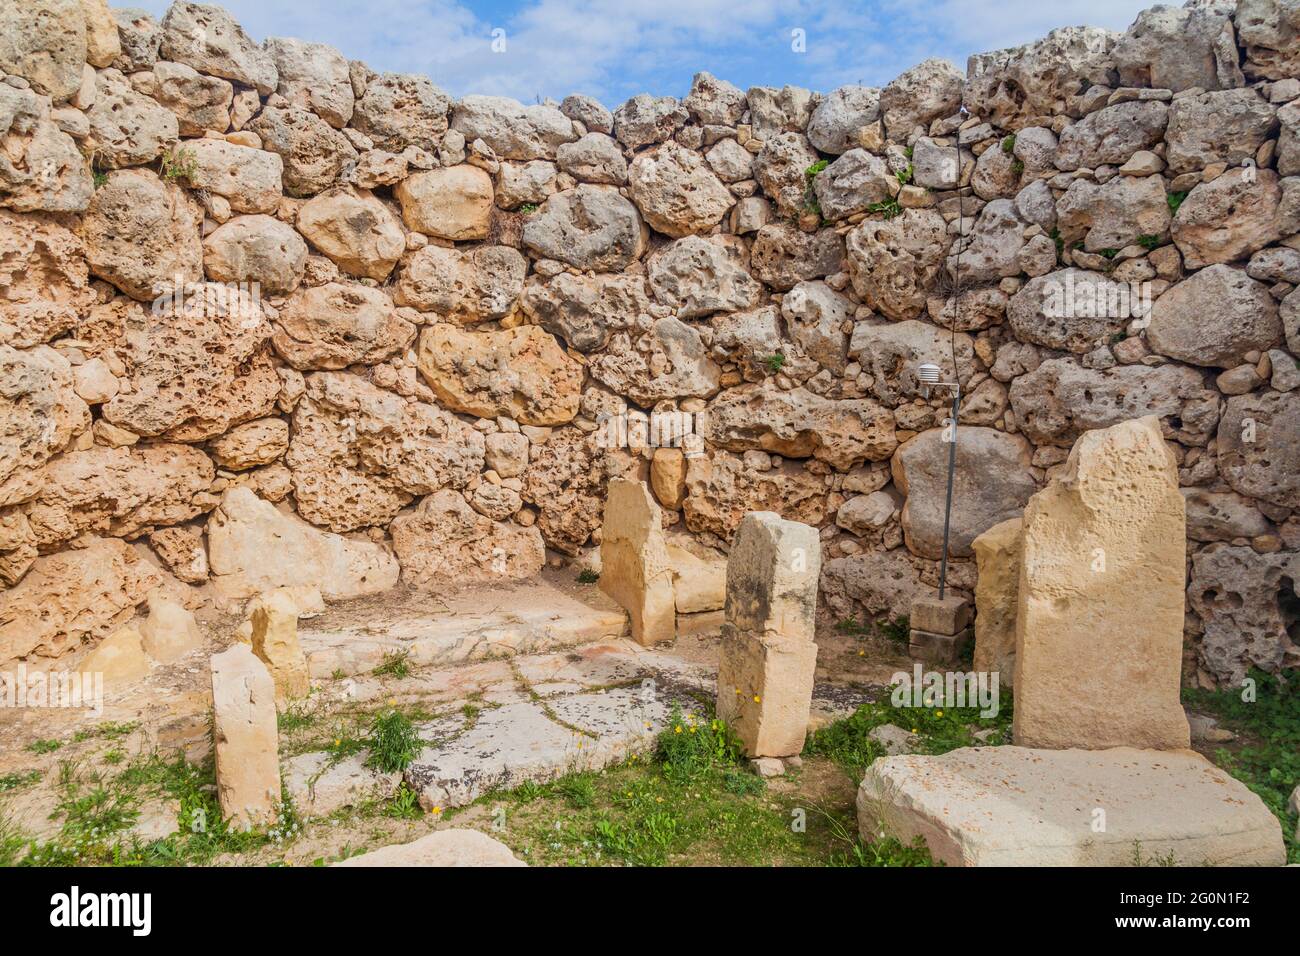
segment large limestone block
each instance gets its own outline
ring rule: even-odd
[[[494,866],[517,867],[528,865],[515,857],[507,846],[476,830],[464,829],[452,829],[433,832],[411,843],[388,846],[331,865],[343,867],[439,867]]]
[[[161,22],[163,34],[161,52],[164,59],[184,63],[202,73],[234,81],[255,88],[260,95],[267,96],[277,88],[278,74],[273,57],[253,41],[225,10],[219,6],[182,0],[171,5]]]
[[[44,216],[0,212],[0,341],[18,348],[27,348],[52,339],[75,327],[84,311],[95,303],[95,294],[90,285],[85,246],[74,233]]]
[[[669,542],[667,549],[673,573],[675,607],[678,613],[699,613],[722,610],[725,606],[727,561],[720,555],[703,557],[690,550],[691,539],[687,538],[681,545]]]
[[[245,487],[235,487],[227,491],[207,524],[209,559],[214,583],[220,592],[232,598],[248,598],[279,587],[316,586],[326,600],[342,600],[380,593],[395,585],[400,571],[396,558],[379,544],[351,539],[318,530],[295,515],[283,513]]]
[[[111,691],[136,682],[149,675],[150,667],[149,658],[144,649],[140,632],[127,626],[103,639],[77,666],[78,673],[90,675],[99,675],[107,689]]]
[[[485,332],[464,331],[446,322],[426,328],[420,336],[417,354],[417,368],[443,404],[454,411],[485,417],[506,416],[526,425],[551,426],[569,422],[577,412],[581,394],[583,367],[568,356],[552,336],[536,325]]]
[[[487,239],[494,195],[491,175],[475,166],[464,164],[421,172],[407,178],[397,185],[393,193],[401,204],[403,220],[409,229],[431,236],[452,240]]]
[[[88,52],[85,17],[79,0],[17,0],[3,4],[0,11],[0,71],[25,79],[37,92],[50,96],[55,103],[68,99],[79,89]]]
[[[1014,738],[1017,744],[1035,747],[1101,749],[1120,746],[1172,749],[1189,747],[1191,734],[1179,698],[1184,609],[1186,520],[1175,460],[1162,439],[1158,420],[1150,416],[1084,434],[1075,444],[1061,474],[1029,501],[1024,514],[1024,536],[1017,611]]]
[[[1021,554],[1022,518],[1015,517],[995,525],[976,538],[972,543],[978,575],[975,591],[976,613],[974,629],[975,643],[973,667],[977,671],[998,673],[1000,685],[1011,687],[1014,680],[1015,646],[1015,629]]]
[[[773,512],[755,512],[745,516],[737,531],[728,560],[726,612],[728,623],[743,631],[795,640],[813,641],[818,581],[821,565],[820,540],[816,528],[794,521],[785,520]]]
[[[397,516],[390,525],[394,549],[401,566],[403,583],[418,588],[432,588],[449,584],[529,578],[540,572],[545,562],[545,549],[541,533],[537,527],[524,527],[509,521],[496,520],[476,512],[461,493],[450,489],[442,489],[424,498],[414,511]]]
[[[878,759],[868,770],[856,796],[860,837],[865,841],[877,840],[882,832],[908,843],[919,835],[937,861],[953,866],[1130,866],[1139,854],[1144,866],[1168,860],[1179,866],[1278,866],[1286,861],[1279,821],[1253,792],[1194,752],[1141,750],[1124,747],[1106,750],[1036,750],[1014,745],[988,748],[962,748],[941,756],[902,755]]]
[[[342,189],[314,197],[299,210],[296,226],[308,241],[348,274],[380,281],[385,280],[406,248],[405,237],[400,223],[384,203],[366,190]]]
[[[600,551],[601,561],[600,589],[629,611],[632,637],[645,646],[675,638],[675,604],[672,568],[662,528],[662,511],[645,486],[639,481],[617,478],[609,481]]]
[[[169,598],[161,592],[156,591],[150,594],[148,601],[149,616],[138,628],[145,652],[154,660],[164,663],[173,661],[202,645],[203,636],[192,612]]]
[[[74,369],[61,354],[49,346],[22,349],[0,344],[0,447],[0,505],[10,505],[33,498],[40,489],[39,468],[91,425],[90,410],[74,389]]]
[[[21,582],[0,592],[0,667],[6,667],[19,658],[56,657],[89,640],[104,636],[126,623],[152,590],[165,584],[170,577],[140,556],[124,541],[91,537],[86,546],[38,557]]]
[[[797,755],[802,751],[806,738],[816,666],[817,644],[811,640],[791,640],[781,636],[743,631],[727,623],[723,628],[721,655],[718,672],[717,713],[739,737],[748,757]]]
[[[275,819],[281,800],[281,786],[278,757],[278,737],[274,682],[268,670],[247,645],[237,644],[211,658],[217,789],[223,817],[238,827],[250,827],[270,823]]]
[[[992,526],[1017,514],[1038,488],[1031,474],[1031,445],[1023,438],[990,428],[978,427],[958,427],[956,431],[956,460],[949,540],[949,555],[969,558],[974,538]],[[949,447],[947,427],[928,430],[900,445],[891,462],[895,486],[907,497],[901,519],[907,545],[914,554],[938,560],[942,555]]]
[[[311,688],[306,658],[298,638],[297,625],[300,603],[292,590],[281,588],[263,595],[252,603],[250,616],[251,630],[251,645],[254,653],[266,666],[274,682],[277,702],[281,706],[290,699],[305,697]]]

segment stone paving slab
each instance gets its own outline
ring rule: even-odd
[[[523,582],[508,588],[474,589],[449,597],[444,608],[378,622],[332,625],[327,618],[303,623],[299,633],[312,677],[353,676],[372,670],[392,654],[406,654],[414,665],[442,666],[487,658],[536,653],[560,647],[620,638],[627,632],[627,614],[600,601],[584,602],[540,579]]]
[[[922,836],[934,858],[952,866],[1128,866],[1137,862],[1191,866],[1283,865],[1285,852],[1279,821],[1252,791],[1193,751],[1159,751],[1118,748],[1103,750],[1049,750],[1003,746],[988,748],[964,748],[939,756],[904,755],[878,759],[867,771],[857,794],[859,832],[865,842],[885,832],[907,842]]]

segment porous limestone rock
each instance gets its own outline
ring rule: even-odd
[[[737,529],[727,567],[726,612],[717,688],[717,714],[737,733],[748,757],[798,755],[803,749],[811,704],[817,645],[813,639],[821,556],[816,528],[783,519],[769,511],[748,514]]]
[[[103,168],[117,168],[146,164],[160,156],[168,144],[174,142],[180,133],[177,115],[150,97],[136,92],[126,77],[114,69],[105,69],[96,74],[94,105],[85,113],[89,122],[89,133],[84,144]]]
[[[686,527],[695,533],[706,532],[729,541],[745,515],[754,511],[775,511],[786,518],[817,526],[827,517],[828,509],[825,484],[802,469],[787,464],[778,469],[757,472],[747,467],[739,456],[719,451],[711,456],[689,459],[686,481],[687,495],[682,504]]]
[[[109,282],[131,297],[146,302],[180,284],[196,282],[203,277],[203,249],[199,232],[201,211],[180,186],[162,180],[150,170],[132,169],[111,172],[102,186],[96,190],[80,226],[80,236],[85,243],[90,273]]]
[[[431,245],[416,251],[404,264],[394,294],[398,304],[412,307],[424,312],[435,312],[463,324],[504,319],[513,314],[523,286],[528,266],[527,259],[516,250],[507,246],[481,245],[466,249],[454,249]]]
[[[219,139],[203,138],[187,142],[173,152],[182,168],[184,180],[193,188],[214,193],[227,199],[233,211],[248,213],[275,213],[280,203],[283,189],[282,178],[284,163],[279,154]]]
[[[357,284],[332,282],[299,290],[285,303],[276,320],[272,343],[278,355],[296,370],[339,369],[356,365],[375,365],[405,351],[415,339],[416,326],[401,316],[384,291]]]
[[[209,443],[208,448],[213,458],[221,467],[233,471],[241,471],[268,464],[282,457],[288,446],[289,438],[289,424],[281,418],[272,417],[251,421],[237,426]]]
[[[48,341],[74,328],[95,300],[86,259],[86,248],[76,234],[43,215],[0,212],[0,343],[26,348]]]
[[[926,295],[935,280],[947,252],[947,228],[942,216],[932,209],[909,209],[890,220],[868,220],[849,233],[847,239],[848,266],[854,289],[867,305],[894,320],[915,319],[924,309]]]
[[[394,519],[390,526],[394,550],[401,566],[402,580],[415,588],[429,588],[469,582],[492,581],[527,578],[539,573],[545,563],[545,551],[541,534],[537,527],[523,527],[512,522],[495,520],[475,512],[459,492],[444,488],[424,498],[415,509]]]
[[[284,192],[293,197],[310,197],[340,182],[346,172],[358,162],[358,153],[346,137],[315,114],[300,106],[268,107],[261,111],[248,125],[248,129],[262,139],[263,149],[279,156],[283,165],[282,180]]]
[[[278,37],[268,37],[262,46],[276,67],[278,76],[277,93],[290,102],[306,108],[337,129],[345,128],[352,117],[355,101],[347,60],[338,50],[325,44]]]
[[[74,438],[90,428],[90,409],[75,391],[73,368],[63,356],[47,345],[22,350],[0,344],[0,469],[0,505],[8,505],[34,498],[40,487],[39,469]]]
[[[1025,506],[1016,634],[1014,741],[1018,745],[1032,747],[1102,749],[1125,746],[1161,750],[1188,749],[1191,735],[1179,697],[1182,648],[1185,521],[1174,456],[1164,444],[1158,421],[1150,415],[1084,434],[1075,444],[1063,471]]]
[[[1222,264],[1215,264],[1202,269],[1171,288],[1153,303],[1146,333],[1152,351],[1195,365],[1228,368],[1241,364],[1246,354],[1255,351],[1266,351],[1282,341],[1283,330],[1276,303],[1265,284],[1252,278],[1244,271]]]
[[[351,125],[372,140],[375,147],[398,154],[411,146],[426,150],[436,150],[448,129],[448,115],[451,99],[426,76],[413,74],[383,73],[370,79],[364,88],[364,93],[356,100]]]
[[[606,275],[580,276],[564,271],[545,284],[533,282],[524,288],[520,301],[523,310],[543,328],[559,337],[571,347],[581,352],[595,352],[605,347],[612,333],[625,329],[649,312],[650,302],[644,277],[634,275]]]
[[[1300,508],[1300,393],[1265,391],[1229,397],[1218,427],[1218,470],[1224,481],[1237,492],[1283,508]]]
[[[165,59],[187,64],[201,73],[224,78],[255,88],[263,97],[274,91],[277,85],[278,75],[273,58],[250,38],[225,10],[218,6],[181,0],[172,4],[161,21],[162,37],[161,54]]]
[[[400,568],[395,558],[379,544],[354,540],[319,530],[295,515],[282,512],[243,486],[227,490],[207,523],[208,551],[213,582],[220,593],[233,598],[248,598],[279,587],[314,586],[327,601],[338,601],[380,593],[396,584]]]
[[[580,183],[575,189],[560,192],[550,197],[539,211],[528,217],[523,227],[522,239],[524,246],[537,255],[567,263],[579,269],[603,272],[620,272],[642,255],[647,245],[647,231],[636,206],[612,188]]]
[[[267,669],[247,645],[237,643],[211,658],[213,701],[213,738],[215,750],[217,793],[223,817],[237,827],[267,825],[275,821],[281,801],[275,685]]]
[[[811,143],[819,152],[835,155],[845,154],[860,144],[859,131],[879,119],[881,91],[877,88],[850,85],[838,88],[823,97],[813,110],[807,125],[807,135]]]
[[[137,628],[144,650],[152,660],[162,663],[171,662],[202,646],[203,635],[192,612],[160,591],[153,591],[148,598],[148,616]]]
[[[712,401],[697,432],[709,443],[733,451],[759,449],[792,458],[816,458],[843,472],[860,462],[887,460],[898,446],[892,412],[870,399],[829,400],[801,388],[783,391],[769,380],[726,390]]]
[[[467,164],[415,173],[395,187],[394,194],[401,204],[403,220],[409,229],[431,236],[457,241],[487,238],[494,194],[491,177],[483,169]]]
[[[600,550],[600,589],[629,612],[632,638],[644,646],[673,640],[676,635],[673,573],[662,528],[662,511],[643,483],[616,477],[607,484]]]
[[[293,227],[272,217],[263,215],[250,215],[233,218],[210,233],[203,241],[203,263],[205,272],[212,281],[234,283],[257,283],[263,293],[270,295],[283,295],[293,292],[302,281],[308,252],[307,244]]]
[[[299,209],[296,226],[312,245],[348,274],[383,281],[389,274],[407,247],[401,224],[385,204],[368,191],[343,188],[314,197]]]
[[[973,540],[986,530],[1020,512],[1037,488],[1029,472],[1032,448],[1022,437],[983,427],[960,426],[955,430],[956,452],[949,547],[950,556],[970,557]],[[913,553],[930,559],[942,558],[949,448],[953,435],[948,426],[926,430],[899,446],[890,463],[896,488],[907,497],[901,517],[906,544]]]
[[[668,317],[657,320],[632,348],[628,333],[617,333],[611,340],[610,349],[590,362],[589,369],[594,378],[617,393],[627,395],[640,405],[648,406],[665,399],[684,397],[708,397],[719,391],[721,368],[709,358],[698,329],[674,318]]]
[[[133,628],[125,627],[102,639],[77,665],[78,672],[102,680],[106,691],[113,693],[148,676],[150,669],[149,656],[144,649],[140,633]]]
[[[507,97],[476,95],[462,97],[455,105],[450,122],[451,128],[462,133],[467,143],[481,138],[500,158],[515,160],[555,159],[557,147],[578,138],[572,121],[553,105],[538,104],[525,106]]]
[[[902,140],[917,126],[927,127],[932,120],[952,115],[961,107],[965,79],[961,71],[948,61],[932,57],[904,72],[880,90],[879,110],[891,140]]]
[[[732,206],[735,198],[711,170],[699,154],[670,141],[653,151],[640,154],[630,163],[628,175],[630,197],[643,217],[654,229],[675,238],[706,231],[715,226]]]
[[[419,371],[443,404],[452,410],[482,417],[507,416],[523,424],[541,426],[558,425],[571,420],[577,412],[582,378],[581,367],[564,353],[553,337],[538,326],[525,326],[494,332],[467,332],[445,322],[426,328],[420,335],[417,356]]]
[[[1214,180],[1197,185],[1183,200],[1172,220],[1171,233],[1187,267],[1194,269],[1217,263],[1226,263],[1245,258],[1278,238],[1280,234],[1279,212],[1282,193],[1276,173],[1269,169],[1255,169],[1232,168]]]
[[[734,246],[696,236],[689,236],[671,243],[650,258],[647,265],[650,286],[657,300],[670,307],[679,319],[700,318],[718,311],[742,310],[756,306],[762,290],[760,285],[744,268],[743,251]]]
[[[0,665],[9,670],[19,659],[32,663],[43,658],[56,658],[81,644],[105,636],[127,622],[152,590],[167,584],[167,576],[120,539],[89,537],[83,539],[85,546],[38,557],[21,582],[0,592]]]

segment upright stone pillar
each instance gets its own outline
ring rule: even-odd
[[[274,683],[266,667],[245,644],[236,644],[211,658],[214,707],[214,732],[218,795],[223,817],[239,827],[262,825],[274,820],[281,801],[281,785],[278,760],[278,734]]]
[[[282,588],[263,595],[252,602],[250,618],[251,628],[251,645],[255,655],[265,663],[275,685],[277,704],[282,707],[291,699],[305,697],[310,689],[308,665],[298,637],[297,626],[299,606],[292,592]]]
[[[1016,630],[1014,742],[1025,747],[1102,749],[1116,747],[1159,749],[1188,748],[1191,736],[1179,695],[1184,621],[1185,527],[1184,499],[1179,492],[1175,459],[1164,443],[1157,418],[1149,416],[1086,433],[1077,440],[1062,473],[1029,501],[1024,514]]]
[[[662,528],[662,511],[643,483],[616,477],[608,482],[601,542],[600,588],[630,613],[632,638],[644,646],[673,640],[675,636],[675,607],[672,569]]]
[[[999,686],[1009,687],[1013,686],[1016,642],[1016,619],[1021,556],[1022,519],[1018,517],[996,524],[973,541],[977,570],[977,581],[975,590],[976,614],[974,626],[974,669],[980,672],[999,673]]]
[[[813,636],[820,565],[820,543],[817,529],[767,512],[746,514],[737,531],[727,565],[726,615],[718,677],[717,712],[739,736],[749,757],[782,757],[796,755],[803,749],[812,699],[817,647]]]

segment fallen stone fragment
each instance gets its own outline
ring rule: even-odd
[[[278,757],[278,737],[274,682],[265,666],[246,645],[236,644],[211,658],[217,790],[223,817],[236,826],[249,828],[270,823],[275,819],[281,802],[281,786]]]

